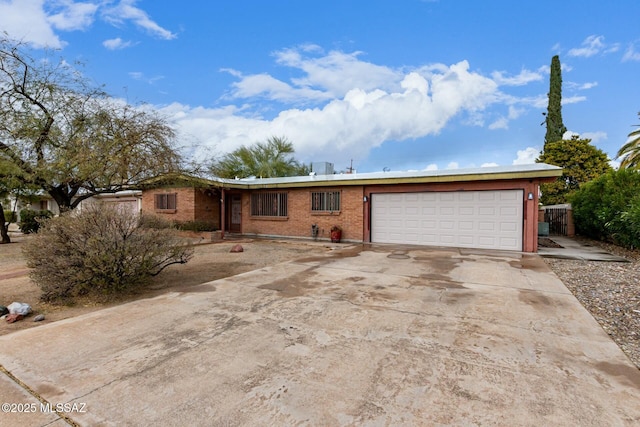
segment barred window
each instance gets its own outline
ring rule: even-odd
[[[288,209],[287,192],[262,192],[260,193],[251,193],[251,215],[254,216],[281,217],[287,217],[288,213]]]
[[[333,212],[340,211],[340,191],[331,191],[327,192],[311,192],[311,212]]]
[[[155,210],[176,210],[177,206],[177,193],[165,193],[161,194],[155,194]]]

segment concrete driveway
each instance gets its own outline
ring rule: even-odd
[[[573,426],[638,425],[640,421],[640,373],[537,255],[434,248],[365,245],[333,251],[325,257],[306,258],[195,287],[189,292],[168,294],[0,337],[0,399],[16,410],[35,409],[29,413],[0,413],[1,425],[196,425],[225,426],[248,425],[368,425],[562,425]],[[43,412],[48,404],[59,412]]]

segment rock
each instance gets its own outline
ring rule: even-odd
[[[33,320],[35,322],[39,322],[45,320],[45,316],[42,314],[38,314],[40,315],[35,316]]]
[[[243,245],[237,244],[231,248],[230,253],[239,253],[244,251],[242,246]]]
[[[6,316],[6,321],[9,323],[13,323],[17,321],[21,320],[25,317],[24,316],[20,314],[15,314],[13,313]]]

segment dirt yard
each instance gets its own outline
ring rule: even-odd
[[[148,287],[107,303],[97,303],[89,301],[80,301],[72,305],[53,305],[39,301],[40,289],[28,278],[28,270],[21,252],[24,240],[32,237],[16,234],[12,236],[12,243],[0,245],[0,305],[6,306],[15,301],[30,304],[34,312],[21,321],[11,324],[0,320],[0,335],[72,317],[129,301],[156,296],[165,292],[178,291],[192,286],[305,256],[319,254],[332,250],[336,245],[320,242],[253,240],[241,240],[216,243],[201,243],[196,239],[195,255],[187,264],[170,266],[158,276],[151,280]],[[239,242],[245,250],[241,253],[230,253],[231,246]],[[44,322],[32,322],[36,314],[45,314]]]

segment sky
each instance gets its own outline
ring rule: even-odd
[[[293,143],[299,162],[332,162],[338,172],[352,166],[358,172],[448,169],[533,163],[543,147],[551,57],[559,55],[562,66],[563,121],[570,133],[587,139],[610,156],[614,166],[616,153],[639,123],[640,101],[640,2],[636,0],[597,1],[593,0],[472,0],[307,0],[233,0],[175,2],[143,0],[0,0],[0,31],[29,44],[37,53],[53,47],[68,62],[81,61],[85,75],[112,95],[134,104],[151,104],[175,127],[183,154],[204,163],[242,146],[264,141],[273,136],[284,137]]]

